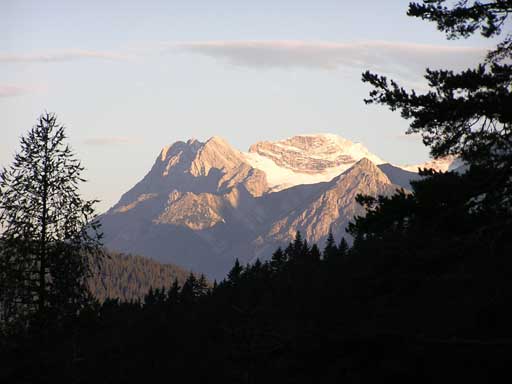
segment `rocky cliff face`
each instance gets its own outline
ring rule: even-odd
[[[375,196],[382,195],[390,195],[400,187],[392,183],[386,175],[374,164],[368,158],[363,158],[346,171],[331,181],[322,185],[318,190],[292,209],[273,221],[263,235],[259,237],[254,243],[256,247],[261,246],[256,255],[263,257],[265,253],[269,253],[275,247],[288,242],[293,238],[298,229],[308,241],[323,244],[330,229],[338,239],[343,236],[347,237],[345,229],[351,219],[356,215],[364,215],[364,210],[356,203],[355,199],[358,194],[363,194]]]
[[[130,190],[123,195],[118,203],[102,216],[106,245],[115,250],[142,254],[164,262],[171,262],[215,278],[223,278],[237,257],[243,262],[250,262],[257,257],[268,258],[276,247],[286,245],[299,229],[308,240],[323,243],[331,227],[338,239],[345,234],[344,229],[354,215],[364,213],[354,200],[358,193],[373,195],[389,195],[401,186],[393,183],[375,163],[383,162],[363,147],[333,135],[303,135],[272,143],[266,142],[255,144],[247,154],[236,150],[221,138],[214,137],[204,143],[194,140],[176,143],[162,149],[149,173]],[[393,167],[393,178],[407,183],[409,173]]]

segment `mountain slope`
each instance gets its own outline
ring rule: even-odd
[[[347,236],[345,229],[351,219],[356,215],[364,215],[364,210],[356,202],[355,197],[359,194],[376,196],[381,195],[389,195],[395,192],[401,186],[392,183],[386,175],[374,164],[370,160],[363,158],[346,171],[328,183],[321,184],[321,188],[284,215],[271,223],[265,234],[259,237],[255,243],[263,247],[257,255],[263,257],[277,246],[290,241],[298,229],[308,241],[322,244],[331,230],[337,238]]]
[[[105,236],[105,244],[111,249],[144,255],[166,263],[170,262],[215,278],[222,278],[232,265],[235,258],[247,263],[257,257],[268,258],[273,249],[290,241],[299,229],[310,241],[323,242],[331,227],[337,237],[343,236],[347,223],[356,214],[364,214],[354,199],[358,193],[373,195],[392,193],[407,181],[400,180],[396,185],[371,161],[362,155],[368,154],[374,161],[383,162],[363,147],[332,135],[304,135],[273,143],[257,143],[248,155],[236,150],[222,139],[214,137],[203,143],[196,140],[175,143],[161,150],[152,168],[144,178],[121,197],[120,201],[101,217]],[[253,154],[273,163],[281,171],[272,174],[256,168]],[[289,179],[276,181],[282,172],[287,173]],[[400,170],[402,179],[410,174]],[[281,189],[287,183],[293,187]]]
[[[405,169],[398,167],[388,163],[378,165],[378,167],[389,179],[393,183],[402,187],[406,189],[411,190],[411,186],[410,181],[418,180],[422,177],[418,173],[405,170]]]

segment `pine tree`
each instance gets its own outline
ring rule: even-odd
[[[167,295],[167,300],[168,304],[172,305],[178,303],[179,299],[180,288],[177,277],[175,278],[172,285],[169,289]]]
[[[315,244],[313,244],[309,253],[310,253],[310,258],[313,263],[316,263],[320,261],[321,255],[320,251],[317,245]]]
[[[156,304],[157,300],[156,299],[156,294],[155,289],[154,291],[152,287],[150,287],[148,292],[144,297],[144,304],[147,306],[151,306],[155,304]]]
[[[195,302],[200,293],[199,290],[199,284],[198,280],[192,272],[190,272],[189,276],[183,285],[180,294],[180,303],[191,303]]]
[[[328,262],[331,262],[336,258],[338,249],[337,248],[335,242],[334,237],[331,230],[329,230],[329,233],[327,238],[325,248],[324,246],[323,256],[324,260]]]
[[[348,255],[349,247],[347,242],[343,236],[337,248],[338,249],[337,256],[338,259],[341,260],[345,259]]]
[[[205,274],[201,274],[200,277],[197,282],[196,296],[200,297],[203,296],[207,295],[209,291],[209,287],[205,276],[203,275]]]
[[[486,61],[475,67],[456,73],[450,70],[425,70],[430,90],[422,94],[406,90],[394,81],[367,71],[363,75],[363,80],[374,87],[365,103],[385,104],[392,110],[400,110],[402,117],[411,121],[408,132],[421,134],[424,144],[428,146],[434,158],[450,155],[458,156],[468,164],[475,175],[473,180],[476,184],[473,204],[475,209],[485,209],[491,207],[499,214],[508,214],[512,207],[512,35],[509,33],[495,49],[489,52]],[[409,15],[432,21],[451,38],[467,37],[479,30],[485,38],[500,35],[512,10],[512,0],[491,0],[485,3],[467,0],[457,2],[452,7],[444,6],[446,0],[424,0],[422,4],[413,2],[409,6]]]
[[[244,270],[239,261],[237,257],[234,265],[227,275],[227,279],[228,283],[233,284],[237,284],[240,280],[243,270]]]
[[[285,255],[287,259],[291,262],[296,262],[301,259],[301,257],[303,253],[304,248],[304,244],[300,231],[297,231],[293,242],[289,243],[289,244],[285,250]]]
[[[270,263],[271,268],[273,272],[281,271],[286,262],[286,258],[284,253],[280,246],[273,254]]]
[[[18,320],[27,325],[27,319],[36,318],[41,321],[51,315],[53,320],[75,315],[89,298],[86,280],[90,273],[91,259],[98,256],[100,243],[99,222],[95,220],[93,206],[96,200],[84,201],[78,193],[79,183],[84,181],[80,175],[84,168],[65,141],[66,137],[64,127],[58,123],[55,114],[45,113],[39,117],[37,124],[21,140],[21,150],[15,156],[11,166],[2,170],[0,174],[0,227],[4,229],[0,239],[1,250],[0,255],[0,319],[4,324]]]

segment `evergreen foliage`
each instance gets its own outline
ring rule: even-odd
[[[335,242],[334,237],[331,230],[330,230],[327,238],[325,247],[324,248],[324,260],[329,261],[327,262],[332,262],[336,259],[338,251],[338,249]]]
[[[36,319],[40,326],[49,321],[56,322],[76,315],[89,301],[86,281],[90,273],[90,263],[100,256],[99,248],[100,242],[99,224],[95,219],[93,206],[96,201],[84,201],[78,193],[79,184],[84,181],[80,175],[84,168],[66,143],[65,128],[57,122],[55,114],[45,113],[39,117],[37,124],[21,139],[21,150],[15,156],[11,166],[2,170],[0,174],[0,226],[3,230],[0,240],[1,249],[0,260],[0,326],[6,327],[13,324],[23,327]]]
[[[466,162],[473,176],[467,179],[474,184],[473,204],[484,209],[492,205],[497,211],[510,211],[512,207],[512,98],[512,66],[510,62],[512,55],[512,35],[508,34],[495,50],[489,52],[487,61],[476,68],[456,73],[450,70],[428,70],[425,76],[431,90],[423,94],[418,94],[414,91],[407,91],[396,82],[368,71],[363,74],[363,81],[371,84],[374,88],[366,102],[386,105],[392,110],[400,110],[402,117],[411,121],[408,133],[419,133],[435,158],[448,155],[456,155]],[[496,0],[485,3],[465,1],[460,1],[453,7],[444,6],[445,0],[424,0],[423,4],[411,3],[409,9],[410,15],[433,21],[452,38],[467,37],[479,29],[485,38],[499,35],[512,9],[512,0]]]
[[[188,275],[188,271],[171,264],[162,264],[150,259],[136,255],[128,255],[112,251],[104,250],[105,256],[98,264],[94,266],[92,275],[88,281],[89,289],[94,298],[102,302],[108,299],[118,299],[122,302],[126,302],[142,300],[148,292],[150,288],[169,287],[173,281],[179,285],[184,283]]]

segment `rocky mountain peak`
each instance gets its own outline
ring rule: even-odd
[[[196,156],[191,164],[190,173],[195,176],[207,176],[210,170],[213,168],[223,171],[227,171],[238,167],[241,163],[245,163],[245,159],[240,152],[233,148],[223,139],[217,136],[214,136],[207,140],[198,151]]]
[[[364,173],[370,174],[381,182],[389,184],[391,183],[389,179],[379,167],[367,158],[362,158],[357,162],[342,175],[346,175]]]
[[[386,174],[370,160],[366,158],[363,158],[331,182],[339,186],[342,190],[349,189],[351,184],[362,186],[370,184],[373,185],[391,185],[392,183]],[[373,187],[368,188],[372,189]]]

